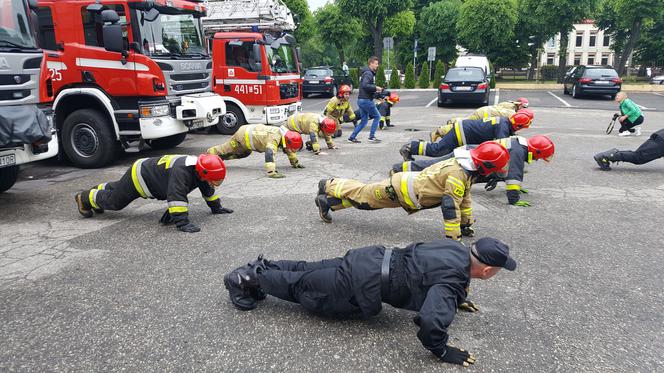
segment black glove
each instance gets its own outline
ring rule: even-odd
[[[448,363],[462,365],[465,367],[475,363],[476,359],[473,355],[466,351],[458,348],[447,345],[445,353],[440,356],[441,360]]]
[[[306,150],[311,151],[313,151],[312,143],[311,141],[307,141],[305,144]]]
[[[173,219],[168,210],[166,210],[160,219],[159,222],[164,225],[168,225],[173,223],[174,222]]]
[[[463,303],[459,304],[458,309],[463,311],[472,313],[477,312],[479,311],[479,307],[471,301],[466,299]]]
[[[211,208],[212,215],[213,214],[223,214],[232,213],[235,212],[231,209],[225,208],[221,206],[215,206]]]
[[[201,229],[197,226],[190,222],[185,223],[187,224],[179,225],[178,224],[177,229],[183,232],[192,233],[199,232]]]
[[[485,185],[485,190],[487,191],[491,191],[496,188],[497,184],[499,180],[496,178],[490,178]]]
[[[474,229],[470,226],[472,225],[461,225],[460,229],[461,231],[462,236],[471,237],[473,237],[475,233]]]

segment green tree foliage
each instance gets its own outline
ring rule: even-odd
[[[648,66],[664,66],[664,37],[661,36],[664,35],[664,6],[655,16],[653,23],[643,30],[643,32],[635,50],[634,57],[635,62]]]
[[[415,27],[416,22],[415,15],[412,10],[406,10],[398,13],[386,19],[384,24],[383,35],[386,36],[390,36],[396,38],[404,38],[408,37],[412,35]]]
[[[506,56],[515,60],[511,67],[518,67],[525,66],[527,61],[531,65],[528,74],[528,79],[534,79],[535,70],[537,66],[537,60],[538,54],[544,43],[552,37],[558,32],[558,28],[554,27],[545,21],[544,17],[535,15],[537,11],[539,0],[518,0],[518,4],[519,14],[515,28],[515,36],[514,51],[513,56]]]
[[[500,58],[504,51],[513,46],[514,38],[514,29],[517,19],[517,4],[515,0],[466,0],[461,7],[457,27],[459,42],[472,53],[484,53],[491,60],[496,60]]]
[[[383,65],[381,64],[376,71],[375,83],[376,85],[381,87],[385,87],[386,81],[385,71]]]
[[[332,3],[328,3],[314,13],[314,17],[317,27],[318,34],[323,36],[324,41],[332,44],[337,51],[339,58],[339,64],[346,60],[344,47],[345,48],[362,33],[362,28],[360,22],[355,19],[344,15],[338,5]]]
[[[353,85],[353,87],[359,87],[359,69],[357,68],[350,68],[349,70],[349,74],[351,78]]]
[[[373,54],[377,57],[382,58],[384,24],[386,19],[403,11],[408,9],[412,6],[413,0],[374,0],[370,1],[362,0],[338,0],[337,3],[345,15],[355,17],[364,23],[371,34],[373,43]]]
[[[445,73],[445,67],[442,61],[438,60],[436,63],[434,72],[433,87],[435,88],[439,87],[442,79],[441,78]]]
[[[406,68],[405,75],[404,84],[405,88],[407,88],[411,89],[416,87],[416,82],[415,77],[414,68],[413,64],[409,62]]]
[[[314,36],[316,26],[312,15],[306,0],[284,0],[284,2],[291,12],[298,25],[297,29],[295,30],[294,35],[299,43],[303,43]]]
[[[437,58],[441,59],[448,64],[457,54],[456,46],[457,42],[457,33],[456,26],[462,4],[461,0],[443,0],[441,1],[433,2],[423,8],[420,15],[417,26],[417,33],[420,44],[426,48],[435,46]]]
[[[421,88],[429,88],[430,83],[429,76],[429,70],[428,63],[424,62],[422,67],[420,73],[418,81],[418,87]]]
[[[400,78],[398,70],[394,67],[391,72],[390,78],[389,81],[389,88],[392,89],[397,89],[401,87]]]

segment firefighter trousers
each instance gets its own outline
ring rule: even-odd
[[[618,161],[627,162],[639,165],[644,164],[656,159],[664,157],[664,143],[650,138],[634,151],[619,151],[614,154],[612,161]]]
[[[436,142],[428,144],[428,145],[422,155],[425,155],[431,157],[440,157],[448,154],[454,151],[460,144],[458,144],[457,135],[454,131],[450,131]],[[413,149],[416,151],[418,149]]]
[[[132,168],[129,168],[121,178],[117,181],[100,184],[96,187],[92,188],[88,193],[83,195],[84,201],[90,204],[91,207],[114,211],[120,210],[124,208],[133,201],[141,197],[134,184],[132,177]],[[87,197],[87,202],[85,199]]]
[[[223,160],[228,160],[244,158],[249,156],[253,152],[250,150],[245,148],[237,139],[233,138],[220,146],[222,152],[218,154]]]
[[[391,179],[386,179],[380,182],[366,184],[356,180],[335,178],[327,181],[325,190],[331,209],[335,211],[350,207],[354,207],[363,210],[373,210],[385,208],[392,208],[401,207],[396,195],[391,185]]]

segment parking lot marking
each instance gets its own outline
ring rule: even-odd
[[[564,100],[556,95],[552,92],[551,91],[547,91],[547,93],[548,93],[557,99],[561,102],[567,107],[574,107],[568,103]]]
[[[427,108],[431,106],[433,103],[437,101],[437,97],[435,98],[426,105]]]
[[[496,88],[495,90],[494,105],[497,105],[499,101],[499,88]]]
[[[654,95],[663,96],[664,98],[664,94],[655,92],[650,92]]]
[[[643,110],[655,110],[655,108],[650,108],[637,104],[638,107]]]

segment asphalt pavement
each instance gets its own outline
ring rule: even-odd
[[[202,226],[201,233],[187,234],[157,224],[166,203],[139,199],[124,210],[82,219],[75,210],[74,192],[121,176],[134,159],[162,154],[155,151],[125,154],[106,169],[81,171],[56,160],[26,166],[16,187],[0,196],[0,371],[169,371],[234,371],[355,372],[359,371],[594,372],[664,372],[664,321],[662,233],[664,198],[663,159],[645,165],[617,164],[611,172],[599,171],[591,155],[610,148],[634,149],[664,123],[664,97],[651,94],[633,94],[637,102],[647,107],[643,137],[608,136],[603,133],[617,105],[609,100],[578,100],[553,92],[572,106],[566,106],[546,91],[498,91],[499,100],[528,96],[536,116],[534,126],[523,135],[547,134],[556,142],[556,155],[551,163],[536,162],[529,166],[524,182],[532,208],[508,206],[503,185],[488,193],[478,184],[472,189],[477,237],[492,236],[507,241],[519,266],[515,272],[503,271],[489,281],[473,280],[469,297],[481,307],[479,314],[458,313],[450,330],[450,343],[474,352],[479,360],[469,369],[438,362],[418,341],[412,313],[385,305],[381,314],[368,320],[329,320],[307,314],[299,306],[270,297],[251,312],[237,311],[229,302],[222,275],[263,253],[269,259],[317,260],[342,255],[348,249],[376,244],[398,246],[441,237],[441,213],[437,208],[408,215],[398,208],[367,212],[353,209],[333,213],[332,224],[320,222],[314,202],[319,178],[345,177],[374,182],[385,178],[391,165],[401,160],[397,149],[409,139],[429,137],[427,133],[450,117],[471,113],[472,107],[426,107],[436,92],[405,92],[391,115],[395,128],[377,132],[382,144],[338,142],[340,150],[325,150],[319,157],[306,152],[299,155],[306,169],[291,169],[283,153],[277,157],[278,169],[288,176],[277,181],[264,176],[262,154],[228,162],[228,176],[221,188],[221,204],[236,211],[230,215],[212,215],[197,191],[190,196],[192,221]],[[193,133],[174,153],[200,154],[208,147],[228,140],[228,135]],[[323,110],[324,99],[305,99],[304,110]],[[367,129],[357,138],[367,140]]]

